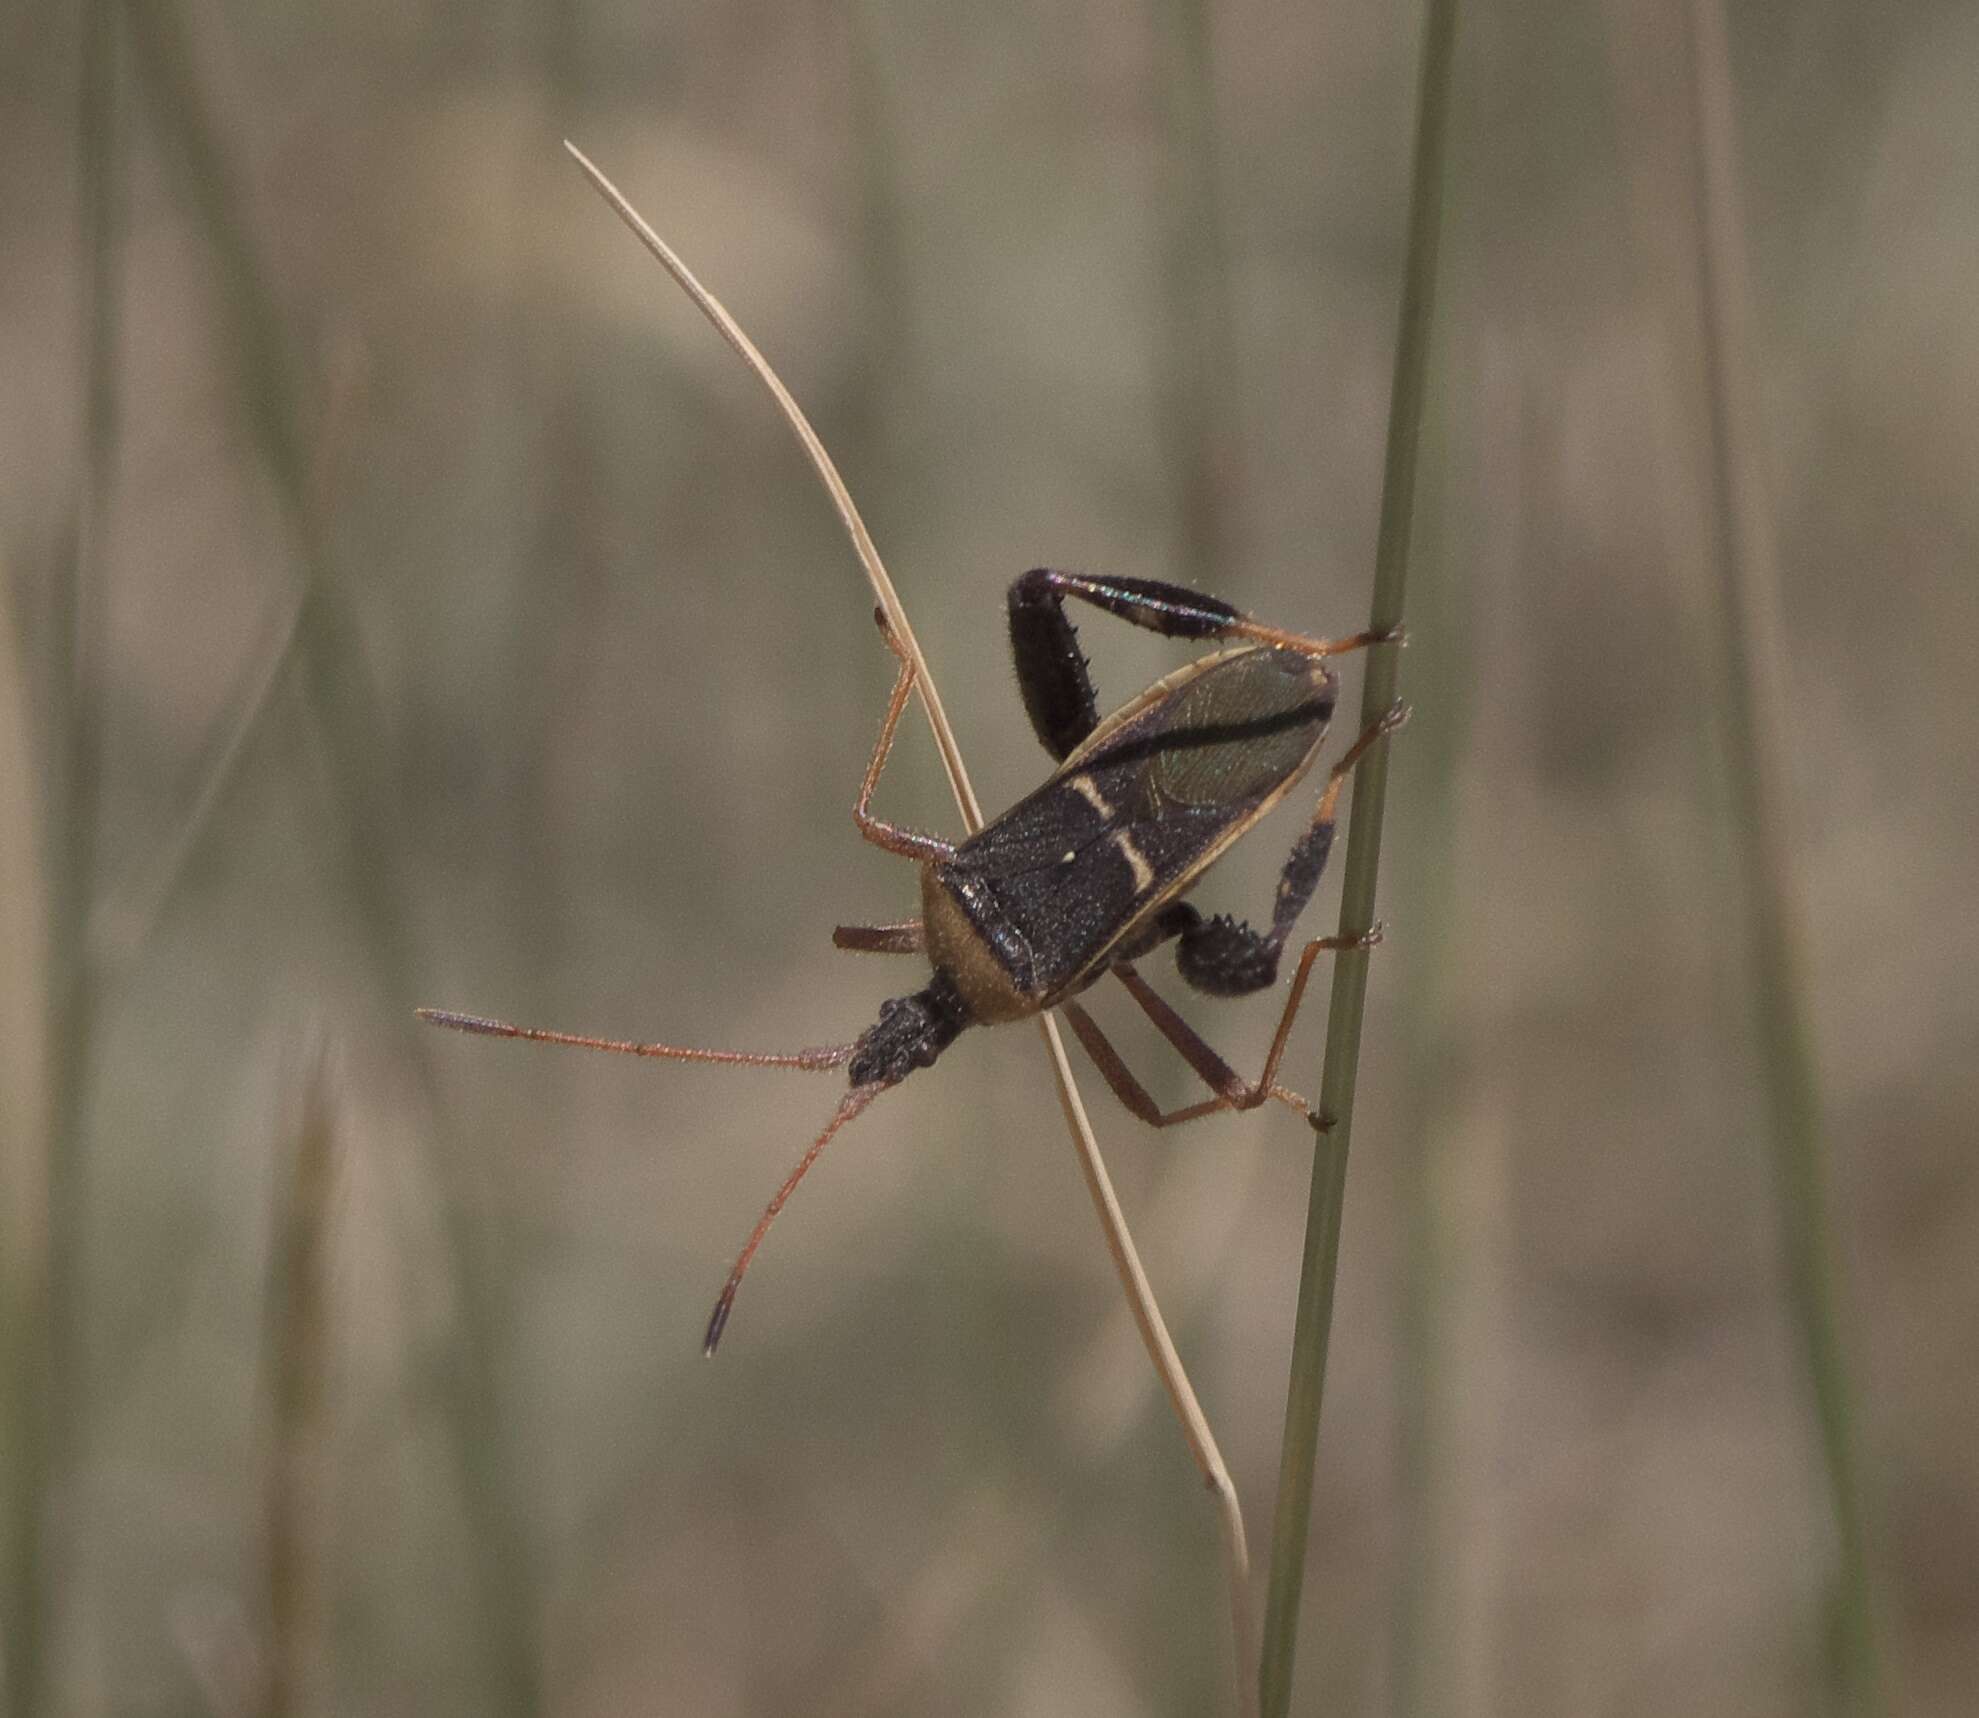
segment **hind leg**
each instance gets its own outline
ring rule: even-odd
[[[1098,720],[1094,690],[1074,627],[1062,608],[1066,597],[1085,602],[1132,624],[1174,638],[1200,640],[1242,639],[1319,658],[1383,643],[1401,642],[1401,632],[1366,632],[1339,639],[1318,638],[1267,626],[1219,599],[1162,581],[1096,577],[1041,568],[1023,574],[1009,587],[1008,608],[1012,651],[1027,713],[1046,751],[1060,761],[1090,733]]]
[[[897,826],[872,816],[869,808],[895,739],[897,729],[914,683],[915,669],[888,627],[882,610],[874,610],[885,642],[899,662],[899,670],[882,724],[881,731],[853,809],[854,821],[864,839],[891,853],[917,860],[938,860],[950,857],[954,850],[952,842]]]
[[[1271,1099],[1279,1101],[1320,1127],[1306,1098],[1277,1084],[1276,1075],[1318,955],[1329,949],[1372,947],[1382,939],[1379,926],[1362,938],[1316,938],[1304,950],[1263,1068],[1255,1083],[1248,1082],[1126,962],[1115,964],[1114,973],[1155,1026],[1216,1096],[1172,1111],[1163,1111],[1081,1004],[1073,1000],[1062,1005],[1077,1037],[1121,1104],[1143,1122],[1158,1129],[1173,1126],[1225,1110],[1250,1110]]]

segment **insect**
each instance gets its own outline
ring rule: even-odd
[[[422,1019],[462,1031],[676,1060],[821,1071],[846,1068],[850,1089],[766,1207],[726,1280],[705,1331],[704,1353],[715,1354],[743,1277],[771,1224],[833,1138],[886,1090],[934,1062],[963,1031],[1061,1008],[1116,1097],[1139,1119],[1157,1128],[1277,1099],[1321,1126],[1306,1101],[1274,1080],[1317,954],[1379,941],[1379,926],[1360,938],[1321,937],[1305,943],[1260,1078],[1249,1084],[1144,981],[1132,963],[1172,941],[1182,979],[1208,996],[1236,997],[1271,987],[1296,922],[1315,890],[1331,845],[1342,784],[1373,743],[1406,720],[1407,706],[1396,703],[1333,764],[1315,809],[1282,868],[1266,932],[1224,914],[1206,918],[1185,898],[1215,861],[1286,796],[1312,768],[1334,712],[1339,686],[1326,658],[1401,638],[1399,631],[1323,640],[1266,626],[1219,599],[1161,582],[1034,569],[1014,580],[1007,597],[1010,642],[1027,715],[1057,768],[1040,786],[959,844],[874,817],[871,804],[914,684],[914,667],[880,615],[881,632],[900,666],[853,811],[864,839],[919,866],[921,917],[887,925],[837,927],[833,942],[843,950],[925,955],[933,971],[925,987],[883,1003],[877,1021],[852,1042],[773,1054],[602,1039],[425,1008]],[[1103,720],[1065,599],[1070,598],[1171,638],[1229,644],[1159,680]],[[1214,1095],[1175,1111],[1162,1111],[1076,997],[1111,972]]]

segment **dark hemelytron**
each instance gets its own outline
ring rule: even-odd
[[[1146,922],[1199,878],[1210,860],[1281,798],[1307,767],[1333,715],[1337,683],[1322,663],[1286,650],[1246,648],[1177,677],[1183,682],[1079,749],[1055,776],[962,844],[934,870],[937,883],[955,896],[1020,993],[1045,1005],[1099,975],[1101,958],[1133,927]]]

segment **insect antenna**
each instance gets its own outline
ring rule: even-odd
[[[523,1026],[480,1016],[423,1007],[414,1012],[427,1023],[463,1032],[676,1061],[826,1071],[845,1065],[857,1047],[856,1043],[814,1047],[786,1053],[704,1049],[605,1038]]]
[[[738,1289],[754,1255],[773,1222],[801,1180],[814,1165],[831,1139],[895,1081],[875,1081],[850,1089],[837,1110],[769,1202],[740,1253],[715,1304],[704,1336],[704,1356],[712,1358],[722,1337]]]

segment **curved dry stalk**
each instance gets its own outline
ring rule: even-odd
[[[1114,1266],[1151,1361],[1167,1393],[1191,1453],[1219,1507],[1230,1594],[1240,1713],[1255,1711],[1248,1548],[1241,1511],[1234,1484],[1163,1319],[1122,1212],[1072,1072],[1056,1019],[1048,1014],[1039,1018],[1061,1103]],[[890,627],[914,668],[916,684],[961,816],[971,832],[983,826],[981,809],[933,679],[899,597],[843,479],[808,419],[765,358],[727,311],[603,173],[574,143],[564,145],[603,197],[769,391],[805,451],[831,499]]]
[[[983,823],[981,810],[939,695],[901,601],[842,477],[811,424],[769,363],[724,307],[642,217],[606,175],[575,144],[565,140],[565,147],[611,206],[769,391],[814,467],[835,508],[891,628],[915,669],[915,681],[953,792],[966,824],[973,831]]]

